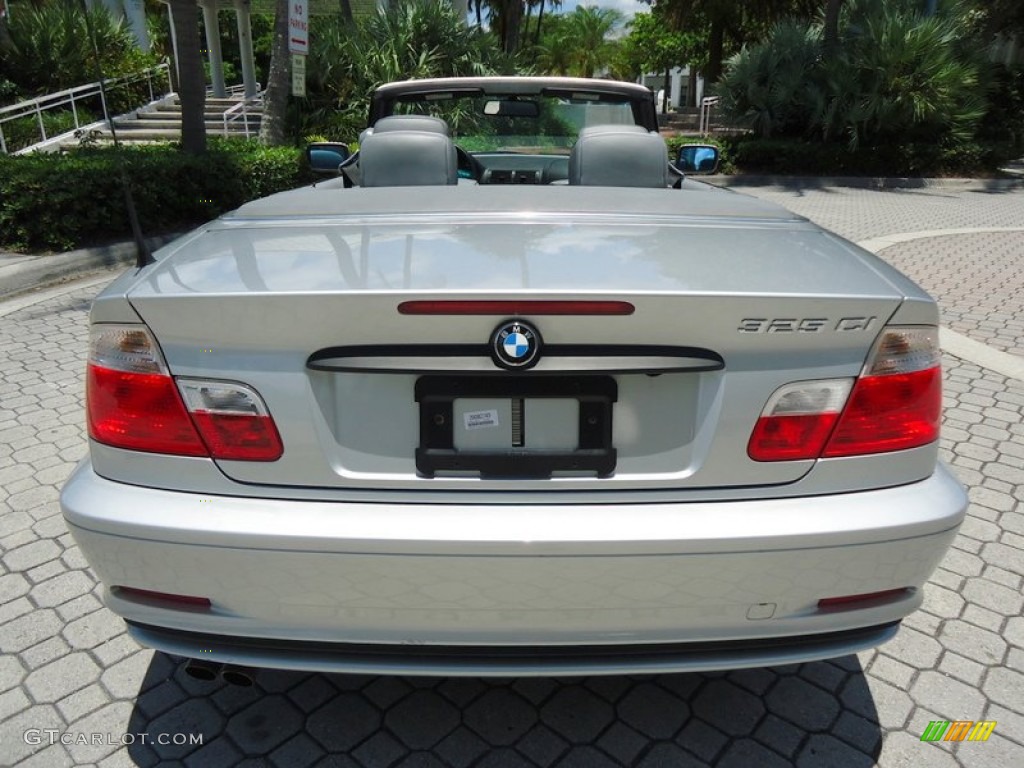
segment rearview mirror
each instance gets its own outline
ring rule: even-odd
[[[347,145],[342,143],[318,142],[307,145],[306,152],[309,166],[315,173],[335,175],[339,173],[339,166],[349,158],[350,152]]]
[[[679,150],[676,167],[679,171],[689,174],[712,174],[717,170],[720,158],[720,152],[717,146],[701,144],[690,144],[682,146]]]
[[[500,100],[489,100],[484,105],[483,111],[485,115],[503,117],[514,117],[537,118],[540,113],[538,102],[533,101],[514,99],[504,99]]]

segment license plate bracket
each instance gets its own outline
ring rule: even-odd
[[[482,477],[511,478],[545,478],[558,471],[591,472],[601,477],[613,474],[616,463],[616,451],[612,444],[612,407],[617,398],[617,383],[609,376],[465,376],[428,375],[418,378],[415,387],[415,398],[420,408],[420,438],[415,457],[418,473],[430,478],[440,471],[479,472]],[[461,398],[501,398],[518,399],[541,398],[572,398],[579,402],[578,439],[576,449],[563,451],[531,451],[512,448],[500,451],[470,451],[456,449],[454,437],[454,402]]]

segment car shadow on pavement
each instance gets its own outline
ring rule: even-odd
[[[431,678],[316,674],[271,670],[258,671],[251,687],[191,679],[178,659],[155,653],[131,714],[128,733],[136,735],[127,752],[135,764],[146,766],[178,761],[187,766],[265,765],[270,766],[432,767],[516,768],[530,766],[597,768],[620,766],[688,768],[705,765],[770,768],[796,764],[864,768],[875,765],[883,741],[875,704],[856,655],[817,663],[719,673],[569,678]]]

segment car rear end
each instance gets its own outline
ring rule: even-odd
[[[395,190],[361,190],[358,207],[343,214],[301,198],[249,208],[160,253],[158,263],[111,286],[93,305],[88,381],[90,455],[63,490],[62,503],[75,538],[107,587],[107,602],[144,642],[176,654],[260,666],[430,674],[562,674],[742,667],[841,655],[883,642],[921,601],[921,589],[953,538],[966,504],[963,490],[936,461],[941,395],[936,307],[918,287],[868,254],[775,208],[695,195],[685,216],[667,207],[664,191],[640,191],[613,211],[600,191],[538,189],[528,212],[510,190],[488,190],[488,208],[463,187],[398,201],[403,217],[374,213]],[[281,217],[290,204],[305,215]]]

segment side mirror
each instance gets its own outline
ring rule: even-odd
[[[720,152],[718,148],[712,145],[696,144],[688,144],[680,148],[675,168],[684,173],[691,174],[712,174],[717,170],[720,158]]]
[[[307,145],[306,152],[309,166],[315,173],[329,175],[338,175],[340,166],[351,156],[347,145],[342,143],[318,142]]]

